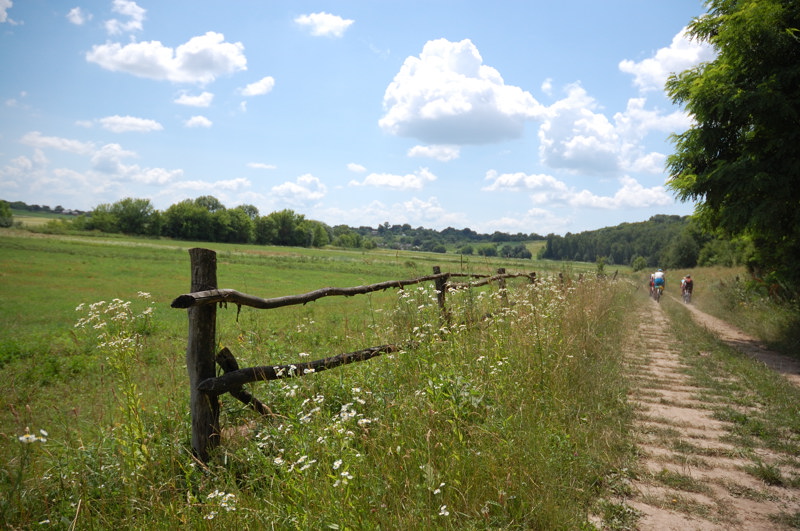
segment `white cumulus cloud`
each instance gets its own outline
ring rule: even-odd
[[[571,206],[604,209],[641,208],[655,206],[665,206],[672,203],[673,199],[662,186],[646,188],[630,176],[624,176],[620,178],[621,188],[612,196],[599,196],[588,190],[583,190],[571,196],[568,201]]]
[[[115,133],[134,132],[149,132],[162,130],[163,126],[155,120],[139,118],[130,116],[123,116],[115,115],[99,119],[101,126],[105,129]]]
[[[423,157],[432,158],[444,162],[457,159],[460,155],[460,149],[458,146],[450,145],[436,145],[424,146],[418,145],[409,149],[408,154],[409,157]]]
[[[176,182],[171,188],[173,190],[191,190],[201,192],[207,192],[222,191],[235,192],[251,187],[251,182],[245,178],[235,178],[235,179],[212,181],[214,182],[196,180]]]
[[[529,192],[531,201],[535,205],[560,206],[569,206],[579,208],[618,209],[669,205],[674,201],[662,185],[646,188],[633,178],[626,175],[619,179],[621,186],[613,196],[602,196],[585,189],[580,191],[549,175],[543,174],[526,174],[521,172],[515,173],[498,174],[495,170],[489,170],[485,179],[492,182],[481,190],[495,192]]]
[[[367,169],[363,165],[355,163],[348,163],[346,168],[350,171],[357,173],[361,173],[366,172]]]
[[[13,25],[18,25],[23,23],[13,19],[8,16],[8,10],[13,7],[13,2],[10,0],[0,0],[0,23],[7,23]]]
[[[274,78],[270,76],[267,76],[256,82],[246,85],[244,89],[241,91],[244,96],[254,96],[267,94],[274,88],[275,82]]]
[[[250,162],[252,163],[247,163],[247,167],[255,169],[272,170],[276,169],[277,167],[276,166],[272,164],[260,163]]]
[[[477,47],[468,39],[457,42],[439,39],[426,42],[420,57],[408,57],[385,92],[383,102],[385,114],[379,121],[380,128],[392,134],[417,138],[427,143],[440,145],[484,144],[522,136],[525,121],[541,115],[542,107],[531,94],[516,86],[506,85],[498,70],[484,64]]]
[[[288,181],[282,184],[275,186],[271,189],[272,194],[277,197],[290,204],[302,204],[311,201],[319,200],[327,194],[327,187],[316,177],[311,174],[304,174],[297,178],[294,182]]]
[[[302,27],[309,29],[312,35],[317,36],[342,37],[344,33],[354,22],[354,20],[345,19],[339,16],[324,12],[300,15],[293,20]]]
[[[627,59],[619,62],[619,70],[634,75],[634,83],[641,91],[663,90],[666,80],[671,73],[677,73],[692,67],[702,62],[713,60],[715,53],[712,47],[707,44],[688,39],[685,27],[674,37],[669,47],[662,48],[656,51],[655,55],[638,62]]]
[[[88,21],[92,19],[92,15],[84,12],[80,7],[75,7],[70,10],[66,16],[69,22],[73,24],[78,26],[82,25]]]
[[[139,77],[183,83],[206,84],[212,82],[219,76],[245,70],[247,61],[243,52],[244,46],[240,43],[227,43],[223,34],[210,31],[203,35],[194,37],[175,49],[165,46],[159,41],[134,42],[129,44],[111,43],[96,45],[86,54],[87,61],[95,63],[108,70],[128,73]]]
[[[499,174],[494,170],[489,170],[485,179],[492,182],[481,190],[487,191],[530,192],[533,204],[543,204],[564,203],[570,194],[570,189],[565,183],[549,175],[543,174],[526,174],[522,172]]]
[[[431,182],[436,180],[436,176],[426,168],[420,168],[418,171],[412,174],[401,175],[385,173],[372,173],[366,176],[362,182],[350,181],[350,186],[368,186],[398,190],[417,190],[422,189],[427,182]]]
[[[111,19],[106,21],[105,26],[108,33],[112,35],[120,34],[125,32],[140,31],[143,29],[143,22],[145,18],[146,10],[137,5],[135,1],[127,0],[113,0],[112,11],[128,18],[124,22],[117,19]]]
[[[197,127],[205,128],[209,128],[213,125],[212,121],[205,117],[201,115],[196,115],[185,121],[185,126],[189,128],[199,128]]]
[[[205,91],[198,95],[190,95],[183,91],[174,101],[174,103],[187,106],[202,107],[209,107],[213,101],[214,95],[209,92]]]
[[[538,133],[540,144],[539,151],[540,159],[550,167],[589,172],[608,172],[617,170],[620,165],[619,159],[620,139],[613,125],[603,114],[596,112],[598,105],[578,84],[568,86],[568,96],[548,107]]]
[[[82,155],[87,155],[93,153],[96,149],[94,144],[90,142],[85,142],[59,137],[45,136],[36,130],[25,134],[21,139],[21,143],[37,148],[48,148],[75,153]]]

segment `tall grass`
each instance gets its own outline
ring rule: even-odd
[[[136,291],[120,297],[112,288],[108,297],[72,301],[69,341],[57,353],[82,360],[69,375],[30,383],[31,364],[62,364],[50,349],[5,362],[9,387],[4,397],[0,452],[0,519],[12,527],[42,525],[83,528],[261,527],[304,528],[589,528],[588,515],[608,487],[607,479],[630,458],[627,435],[629,412],[619,350],[632,291],[627,284],[589,278],[581,282],[551,276],[536,285],[513,281],[505,293],[495,287],[447,293],[448,316],[442,315],[432,285],[278,311],[219,310],[219,344],[230,347],[242,366],[301,361],[387,342],[416,341],[413,349],[302,378],[252,385],[250,391],[272,409],[274,417],[260,418],[226,395],[222,397],[222,444],[206,467],[192,458],[189,446],[188,392],[184,365],[185,314],[165,308],[165,301],[134,298]],[[236,280],[225,285],[239,288],[264,276],[264,271],[234,254],[220,255],[220,275]],[[309,276],[346,274],[360,266],[307,263]],[[188,270],[171,282],[187,285]],[[396,263],[394,273],[410,268]]]
[[[784,300],[770,293],[770,287],[751,278],[743,268],[717,268],[701,268],[693,275],[704,288],[692,300],[701,309],[738,327],[761,340],[770,347],[787,355],[800,359],[800,301]]]

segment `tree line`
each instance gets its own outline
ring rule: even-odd
[[[46,228],[50,230],[94,231],[198,241],[269,245],[315,247],[330,245],[337,247],[371,249],[377,247],[445,253],[449,250],[456,253],[531,259],[533,254],[526,247],[525,242],[545,239],[537,234],[509,234],[497,231],[491,234],[480,234],[468,228],[462,229],[447,228],[441,231],[402,224],[389,225],[388,221],[376,227],[362,226],[355,228],[344,225],[330,226],[324,222],[308,219],[303,215],[287,209],[264,215],[254,205],[241,205],[228,209],[215,197],[207,195],[192,199],[187,199],[172,205],[164,211],[157,210],[148,199],[126,198],[114,203],[100,204],[89,212],[84,212],[67,219],[51,220]],[[17,201],[10,204],[0,201],[14,210],[61,213],[50,209]]]
[[[626,223],[611,227],[562,236],[550,234],[546,238],[546,244],[539,253],[539,259],[565,260],[589,262],[602,261],[609,265],[630,265],[636,270],[661,267],[670,269],[712,265],[723,265],[730,266],[746,262],[748,258],[748,245],[742,240],[727,240],[719,238],[701,228],[692,216],[657,215],[644,222]]]

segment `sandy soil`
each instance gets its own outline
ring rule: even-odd
[[[779,469],[784,479],[800,476],[797,456],[780,454],[763,448],[741,449],[730,442],[729,424],[712,418],[713,403],[705,395],[702,402],[698,398],[704,389],[691,386],[673,339],[668,332],[667,316],[656,301],[649,301],[633,347],[628,351],[636,385],[631,398],[637,409],[635,428],[640,456],[639,474],[631,483],[631,497],[624,502],[639,512],[638,530],[745,530],[790,529],[785,518],[800,513],[800,489],[770,485],[745,471],[758,462]],[[795,384],[800,385],[800,364],[768,351],[754,339],[725,323],[690,306],[693,317],[724,341],[781,372]],[[784,523],[774,518],[784,514]]]

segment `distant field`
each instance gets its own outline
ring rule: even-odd
[[[220,287],[236,289],[264,297],[298,294],[328,286],[344,287],[431,274],[433,266],[439,265],[443,271],[492,274],[501,266],[512,272],[554,273],[565,269],[575,273],[594,271],[594,264],[575,264],[407,251],[318,249],[130,238],[117,235],[85,236],[53,236],[14,230],[0,230],[0,289],[4,294],[0,309],[0,326],[7,330],[24,329],[23,336],[40,336],[27,326],[40,326],[50,329],[70,323],[74,316],[73,308],[79,303],[116,297],[129,298],[139,291],[151,293],[168,317],[176,314],[163,309],[176,296],[187,291],[190,281],[188,249],[194,247],[212,248],[218,252],[218,277]]]
[[[74,219],[74,216],[60,214],[49,212],[33,212],[25,210],[18,210],[12,209],[13,221],[27,227],[35,227],[43,225],[49,221],[55,219]]]

